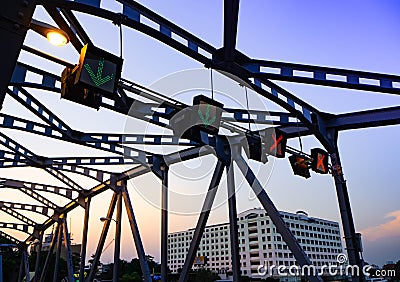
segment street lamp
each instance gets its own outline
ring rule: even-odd
[[[50,43],[57,46],[63,46],[67,44],[70,40],[69,37],[66,32],[60,29],[46,23],[33,19],[32,19],[29,27],[34,31],[43,36],[47,38]]]
[[[102,222],[111,220],[115,222],[116,223],[118,223],[118,221],[112,218],[105,217],[101,217],[100,220]]]

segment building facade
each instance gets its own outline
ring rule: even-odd
[[[295,259],[267,214],[264,209],[250,209],[238,215],[238,233],[240,258],[242,275],[256,278],[266,276],[260,274],[260,265],[268,267],[273,265],[289,267],[296,264]],[[280,212],[282,217],[314,265],[317,269],[323,265],[336,264],[337,255],[343,252],[339,224],[332,221],[310,217],[305,212],[299,211],[296,213]],[[229,223],[206,226],[197,253],[197,261],[193,267],[203,267],[221,274],[231,271],[231,252]],[[168,266],[174,274],[182,267],[194,233],[194,229],[185,230],[168,234]]]

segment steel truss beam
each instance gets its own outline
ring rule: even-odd
[[[16,244],[17,245],[18,245],[22,242],[12,236],[2,231],[0,231],[0,237],[4,238],[9,241]]]
[[[224,57],[226,61],[233,61],[236,48],[237,27],[238,25],[239,4],[239,0],[224,0]]]
[[[0,202],[0,210],[23,222],[29,226],[35,227],[35,226],[39,224],[29,218],[7,206]]]
[[[21,189],[21,191],[28,193],[35,191],[47,192],[56,194],[57,195],[62,196],[71,200],[74,190],[69,188],[50,185],[46,184],[42,184],[11,179],[0,178],[0,182],[2,182],[0,186],[11,188]],[[47,205],[56,210],[57,206],[43,198],[39,201],[46,205]]]
[[[240,154],[234,154],[235,161],[243,175],[244,176],[263,207],[274,224],[277,230],[281,235],[283,239],[291,251],[296,260],[300,266],[308,265],[312,265],[312,263],[300,245],[297,240],[284,221],[281,216],[279,212],[267,194],[251,169]],[[311,282],[321,282],[322,280],[315,272],[313,276],[307,276]]]
[[[30,231],[29,233],[29,230],[31,226],[27,224],[12,223],[4,222],[0,222],[0,228],[6,228],[15,230],[23,232],[28,234],[34,237]]]
[[[252,70],[254,78],[265,78],[269,79],[310,84],[344,88],[394,94],[400,94],[400,86],[395,87],[394,83],[400,83],[400,76],[352,70],[325,67],[288,63],[259,60],[251,60],[250,62],[245,64],[244,67],[249,70]]]
[[[58,222],[57,223],[54,234],[52,232],[52,240],[50,244],[48,253],[46,257],[45,263],[44,263],[42,271],[36,279],[38,279],[38,282],[42,281],[46,281],[46,277],[48,268],[51,260],[52,255],[54,251],[55,245],[56,247],[57,241],[59,236],[57,235],[61,233],[60,228],[61,228],[61,224],[62,223]]]
[[[16,209],[34,212],[45,216],[50,218],[50,212],[51,212],[48,207],[44,206],[29,204],[20,203],[16,203],[10,202],[0,201],[0,209],[4,208],[2,207],[9,209]]]
[[[241,274],[240,266],[241,268],[240,257],[239,244],[238,233],[239,235],[238,226],[237,211],[236,200],[236,196],[234,174],[234,166],[233,162],[228,166],[226,168],[227,178],[228,212],[229,216],[230,230],[229,229],[230,234],[231,252],[231,258],[233,277],[233,282],[239,282]]]
[[[219,160],[218,161],[215,170],[210,183],[209,188],[202,207],[196,227],[194,231],[193,238],[190,244],[189,250],[185,258],[185,261],[179,278],[179,282],[184,282],[188,281],[189,275],[188,275],[191,268],[197,252],[209,215],[210,214],[215,197],[223,172],[224,168],[224,164]]]

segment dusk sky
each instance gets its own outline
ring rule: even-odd
[[[252,58],[359,70],[400,75],[400,2],[396,0],[308,1],[289,1],[253,0],[240,2],[237,49]],[[357,232],[363,235],[364,257],[367,262],[382,265],[389,260],[396,261],[400,259],[400,193],[398,176],[400,151],[398,144],[400,133],[399,125],[342,132],[339,136],[339,145],[345,178],[347,182]],[[201,64],[141,33],[123,27],[123,77],[164,93],[172,90],[164,88],[189,73],[192,80],[185,81],[187,86],[194,88],[200,83],[207,89],[209,72]],[[341,222],[334,184],[331,176],[314,174],[307,180],[293,175],[288,159],[272,160],[268,164],[261,165],[251,161],[251,165],[278,209],[290,212],[305,210],[309,215]],[[171,197],[170,232],[191,228],[195,226],[203,197],[210,180],[215,157],[209,156],[188,163],[172,166],[170,184],[173,195],[183,195],[187,198]],[[196,1],[172,0],[168,1],[144,0],[139,2],[217,48],[223,46],[223,0],[210,0]],[[394,95],[299,84],[276,82],[321,111],[332,113],[344,113],[400,105],[400,97]],[[57,94],[32,91],[39,100],[75,129],[92,132],[126,132],[143,128],[141,124],[104,109],[97,111],[63,100]],[[130,181],[128,185],[146,251],[158,260],[160,255],[160,181],[154,176],[149,174]],[[88,15],[76,14],[95,45],[119,56],[119,29],[111,23]],[[92,151],[48,140],[9,130],[9,134],[39,154],[57,156],[70,154],[90,155]],[[101,228],[100,217],[106,214],[111,193],[107,192],[93,199],[90,225],[88,255],[94,253]],[[229,106],[245,106],[244,89],[215,72],[217,92],[215,98]],[[47,41],[30,31],[25,44],[42,50],[72,63],[78,63],[79,55],[70,44],[61,48],[50,46]],[[235,173],[238,192],[238,212],[260,206],[236,168]],[[226,183],[224,178],[208,223],[227,222]],[[21,178],[38,182],[58,181],[48,179],[47,175],[36,170],[1,169],[0,176]],[[135,254],[126,215],[123,219],[123,237],[122,258],[130,260]],[[61,74],[62,68],[21,51],[20,60],[40,67],[56,74]],[[82,208],[71,213],[73,238],[76,243],[81,242]],[[2,111],[34,120],[33,116],[8,97]],[[253,91],[249,91],[249,107],[273,110],[280,108],[260,99]],[[306,137],[302,139],[304,151],[309,152],[310,148],[321,146],[314,137]],[[33,18],[55,24],[40,6]],[[121,4],[104,0],[101,6],[121,13]],[[113,250],[112,246],[103,253],[102,262],[112,262]],[[175,99],[190,102],[195,92],[187,94],[174,94]],[[88,189],[96,183],[77,177]],[[114,234],[113,225],[105,244],[112,241]],[[299,149],[299,141],[294,139],[288,144]],[[15,199],[15,195],[2,193],[2,197]],[[9,218],[0,214],[1,222]],[[193,195],[192,200],[186,201],[189,195]]]

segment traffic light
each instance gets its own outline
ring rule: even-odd
[[[121,76],[121,74],[123,59],[96,47],[92,45],[86,44],[81,50],[80,58],[75,78],[75,84],[79,84],[95,91],[106,95],[115,93],[117,88],[118,82]]]
[[[327,152],[321,149],[317,148],[313,148],[312,150],[311,148],[311,156],[312,160],[311,165],[312,170],[318,173],[325,174],[329,173],[328,168],[328,158],[329,156]]]
[[[73,68],[66,67],[63,71],[61,77],[61,97],[68,100],[90,107],[97,109],[99,109],[101,101],[101,97],[100,94],[96,93],[92,90],[84,87],[82,85],[78,85],[74,84],[76,72],[78,67],[76,66]]]
[[[248,158],[251,159],[261,162],[265,163],[268,161],[267,156],[264,151],[264,145],[262,144],[262,140],[260,136],[258,131],[254,132],[246,133],[246,138],[242,140],[242,145],[245,152]]]
[[[272,128],[274,127],[264,130],[264,140],[265,152],[266,154],[274,156],[278,158],[284,158],[285,154],[287,139],[286,133],[281,130],[278,128]]]
[[[289,161],[293,170],[294,174],[297,175],[307,178],[308,178],[311,176],[309,170],[308,163],[307,165],[308,160],[303,156],[293,155],[289,157]]]
[[[202,141],[201,140],[200,131],[198,127],[193,126],[192,120],[193,118],[193,109],[192,107],[188,107],[178,112],[174,115],[172,117],[170,120],[170,126],[171,126],[174,133],[174,135],[191,140],[198,142]]]
[[[79,64],[72,68],[66,67],[63,71],[61,77],[61,97],[80,104],[94,108],[99,109],[102,95],[111,96],[116,92],[118,82],[120,78],[123,60],[120,58],[112,54],[91,45],[86,44],[81,51]]]
[[[193,98],[193,109],[194,107],[193,117],[192,121],[194,125],[199,125],[200,129],[208,133],[213,135],[217,135],[219,131],[221,116],[222,114],[223,104],[203,95],[198,95]]]
[[[207,134],[218,135],[222,113],[223,104],[202,95],[198,95],[193,98],[193,106],[184,109],[176,113],[170,120],[170,124],[174,132],[174,135],[178,136],[199,142],[201,142],[201,132]]]

